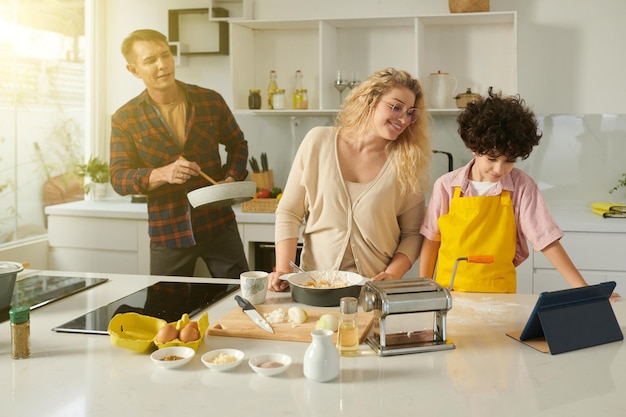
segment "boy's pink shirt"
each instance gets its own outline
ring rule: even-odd
[[[503,190],[510,190],[517,228],[517,236],[516,253],[514,261],[516,267],[529,257],[527,239],[535,251],[540,251],[552,243],[562,238],[563,233],[555,221],[547,207],[536,182],[525,172],[517,168],[513,168],[513,170],[490,190],[487,195],[500,195]],[[467,165],[449,173],[445,174],[436,180],[426,211],[425,217],[420,232],[425,238],[434,241],[441,241],[438,223],[439,217],[449,211],[450,201],[456,187],[461,187],[462,196],[476,196],[474,189],[470,186],[469,177],[470,170],[474,162],[473,158]]]

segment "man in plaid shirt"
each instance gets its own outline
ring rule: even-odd
[[[146,29],[133,32],[122,42],[122,52],[127,62],[126,69],[144,82],[146,89],[117,110],[113,116],[110,149],[111,181],[114,188],[120,195],[143,194],[147,196],[151,258],[150,273],[156,275],[192,276],[198,256],[204,259],[212,277],[238,278],[240,273],[249,270],[232,208],[228,207],[214,209],[192,208],[187,199],[187,192],[209,185],[199,174],[201,170],[213,178],[226,183],[245,179],[247,175],[248,146],[244,136],[222,96],[215,91],[176,81],[174,59],[165,36],[157,31]],[[223,145],[227,154],[226,163],[222,165],[218,145]]]

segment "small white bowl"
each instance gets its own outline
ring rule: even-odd
[[[159,349],[151,354],[151,360],[157,365],[163,368],[171,369],[180,367],[191,361],[196,352],[192,348],[180,346],[176,346],[174,347],[170,347]],[[163,360],[168,356],[176,356],[182,359],[170,360]]]
[[[266,376],[273,376],[284,372],[290,365],[292,361],[291,357],[285,354],[273,353],[266,354],[261,354],[254,357],[249,360],[249,366],[258,374]],[[281,366],[269,367],[263,365],[270,363],[276,363],[281,364]]]
[[[206,353],[201,356],[201,360],[204,365],[208,368],[215,371],[226,371],[232,369],[236,367],[243,361],[244,355],[242,351],[235,349],[216,349],[218,350],[213,350]],[[212,362],[219,354],[224,354],[230,356],[235,357],[235,361],[227,363],[217,364]]]

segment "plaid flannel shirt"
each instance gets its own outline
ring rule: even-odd
[[[217,180],[230,176],[242,181],[247,175],[248,146],[243,134],[230,110],[220,94],[214,91],[176,81],[186,94],[187,106],[184,149],[180,149],[167,124],[145,90],[116,111],[112,118],[112,126],[110,146],[111,184],[120,195],[146,194],[148,203],[149,235],[152,241],[167,247],[176,248],[190,247],[199,242],[210,240],[236,218],[230,207],[215,209],[191,208],[186,195],[189,191],[209,185],[201,176],[193,177],[184,184],[166,184],[151,191],[147,190],[149,178],[152,170],[172,163],[182,156],[188,160],[196,162],[206,174]],[[219,150],[219,144],[224,145],[228,160],[222,165]]]

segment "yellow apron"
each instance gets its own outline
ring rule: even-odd
[[[465,261],[460,261],[455,275],[453,291],[516,293],[516,272],[513,262],[516,251],[516,225],[509,191],[503,191],[501,195],[489,196],[461,197],[460,187],[456,187],[450,206],[449,212],[438,219],[438,224],[442,238],[437,260],[436,281],[445,288],[449,286],[455,262],[458,258],[474,255],[492,255],[495,261],[490,264],[469,263]]]

